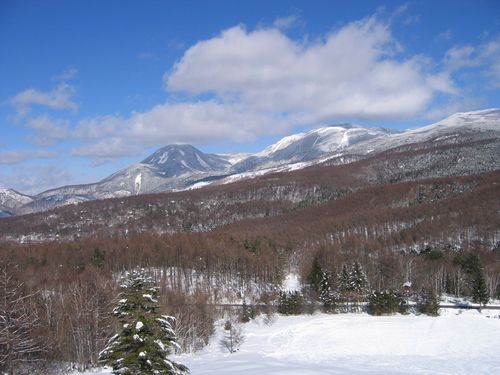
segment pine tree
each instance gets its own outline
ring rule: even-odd
[[[484,276],[482,270],[479,270],[472,278],[471,282],[471,286],[472,298],[473,302],[478,303],[481,305],[486,305],[489,300],[489,293]]]
[[[320,300],[323,306],[325,312],[335,312],[337,305],[339,301],[339,297],[332,288],[331,277],[330,273],[328,271],[324,271],[320,286]]]
[[[322,279],[323,273],[323,272],[319,259],[320,258],[316,255],[314,258],[311,271],[308,280],[310,284],[312,289],[316,292],[320,293],[320,287]]]
[[[339,275],[338,280],[339,284],[339,288],[342,293],[346,293],[350,291],[351,289],[351,282],[350,284],[351,279],[349,270],[347,265],[343,264],[341,272]]]
[[[158,314],[159,302],[158,304],[159,289],[153,279],[145,274],[145,270],[135,270],[127,274],[121,288],[122,290],[118,304],[113,313],[118,319],[122,327],[120,332],[111,338],[107,346],[100,354],[100,361],[105,365],[112,366],[114,374],[127,375],[157,375],[161,374],[170,375],[185,374],[189,372],[185,366],[172,361],[167,358],[175,348],[180,348],[176,342],[176,337],[171,325],[175,321],[173,317]]]
[[[475,253],[470,253],[465,259],[462,265],[463,268],[468,277],[469,286],[473,302],[478,303],[481,305],[486,305],[489,300],[489,292],[484,277],[482,263],[479,254]]]
[[[244,301],[243,299],[242,309],[240,317],[240,321],[243,323],[246,323],[255,318],[256,314],[255,308],[252,306],[247,304],[245,299]]]
[[[278,313],[285,315],[298,315],[302,313],[304,304],[304,300],[302,294],[297,291],[287,292],[281,291],[279,296],[278,307]]]
[[[420,293],[417,300],[417,311],[420,313],[432,316],[439,316],[439,301],[437,296],[433,289],[424,289]]]
[[[358,261],[355,261],[352,266],[352,268],[349,274],[349,289],[358,294],[363,294],[367,283],[367,279],[363,269],[361,265]]]

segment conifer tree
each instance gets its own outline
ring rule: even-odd
[[[240,317],[240,321],[243,323],[246,323],[255,318],[256,314],[255,308],[252,306],[247,304],[245,299],[244,301],[243,299],[242,309]]]
[[[470,253],[465,259],[462,266],[464,270],[468,277],[469,284],[473,302],[478,303],[481,305],[486,305],[489,300],[489,292],[484,278],[482,262],[480,257],[478,253]]]
[[[417,300],[417,305],[416,307],[418,312],[424,314],[432,316],[439,316],[439,300],[437,296],[432,288],[428,289],[423,288],[420,293]]]
[[[158,314],[159,302],[158,304],[159,289],[153,279],[146,274],[144,270],[135,270],[127,274],[121,288],[122,290],[118,304],[113,313],[118,319],[121,325],[121,329],[119,333],[111,338],[107,346],[100,354],[100,360],[105,365],[111,366],[114,374],[127,375],[175,375],[186,374],[189,370],[183,365],[172,361],[167,358],[179,346],[176,342],[176,337],[171,325],[174,320],[173,317]]]
[[[339,287],[340,291],[343,293],[349,292],[351,289],[350,277],[350,273],[347,265],[343,264],[341,272],[338,277]]]
[[[238,324],[234,323],[230,320],[227,320],[224,325],[224,329],[225,333],[219,342],[219,344],[223,349],[228,350],[229,353],[233,353],[237,351],[244,340],[244,336],[242,335],[241,328]]]
[[[471,281],[471,286],[472,298],[473,302],[478,303],[481,305],[486,305],[489,300],[489,293],[483,273],[481,269],[474,274]]]
[[[367,282],[366,275],[361,265],[358,261],[355,261],[352,266],[349,276],[349,289],[356,293],[360,294],[364,293]]]
[[[309,276],[309,280],[308,280],[310,284],[312,289],[316,292],[320,293],[320,288],[323,275],[323,271],[318,257],[317,254],[314,258],[311,271]]]
[[[320,288],[320,300],[323,305],[325,312],[333,312],[336,310],[339,299],[339,296],[335,292],[332,287],[331,276],[329,272],[325,271],[322,278]]]

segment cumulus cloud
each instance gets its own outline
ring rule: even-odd
[[[263,133],[281,132],[289,128],[291,121],[284,116],[276,116],[272,113],[259,112],[237,104],[222,104],[214,100],[200,101],[202,102],[168,104],[158,105],[145,112],[135,112],[128,119],[114,116],[106,116],[85,120],[79,123],[74,132],[75,136],[90,141],[99,141],[89,146],[83,146],[75,150],[75,155],[84,156],[121,156],[120,146],[125,146],[127,150],[137,149],[133,145],[150,146],[167,143],[201,143],[211,140],[229,139],[239,142],[250,140]]]
[[[174,66],[173,71],[165,76],[165,83],[168,90],[186,92],[192,94],[213,93],[224,101],[237,101],[259,111],[284,112],[298,114],[300,119],[308,122],[325,121],[341,117],[374,118],[411,116],[425,109],[438,91],[452,92],[454,86],[446,75],[435,75],[426,71],[425,66],[419,58],[397,59],[398,46],[387,25],[372,17],[345,26],[339,30],[328,35],[322,40],[304,44],[290,39],[277,28],[248,31],[241,25],[224,31],[217,37],[200,42],[188,49],[179,62]]]
[[[135,112],[125,118],[117,116],[105,116],[80,121],[73,134],[87,142],[73,151],[76,156],[121,157],[126,149],[133,153],[139,147],[179,142],[198,144],[211,141],[226,140],[244,142],[263,135],[288,133],[294,126],[324,124],[344,119],[403,118],[423,113],[438,93],[455,94],[457,90],[447,71],[431,72],[428,67],[434,65],[421,56],[400,58],[401,47],[390,32],[390,25],[374,17],[351,23],[315,41],[298,41],[290,38],[282,30],[297,21],[295,17],[277,20],[273,26],[249,31],[242,24],[225,30],[213,38],[199,42],[187,49],[181,58],[164,77],[165,88],[170,93],[181,93],[184,101],[163,103],[143,112]]]
[[[67,109],[72,110],[77,110],[78,106],[72,99],[75,92],[74,87],[65,83],[61,83],[52,90],[44,92],[33,88],[30,88],[19,93],[10,99],[10,103],[15,107],[19,114],[23,115],[29,113],[30,109],[33,105],[37,105],[49,108],[55,110],[63,110]]]
[[[5,165],[12,165],[21,163],[28,160],[39,158],[52,158],[56,156],[56,154],[52,152],[44,151],[15,150],[13,151],[8,151],[0,152],[0,164]]]

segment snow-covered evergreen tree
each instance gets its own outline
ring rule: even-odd
[[[349,290],[350,290],[358,294],[363,294],[367,283],[366,275],[361,265],[357,260],[353,264],[351,269],[349,273]]]
[[[342,269],[338,277],[338,280],[339,290],[343,293],[349,292],[351,289],[351,283],[350,272],[348,267],[346,264],[342,264]]]
[[[167,358],[178,347],[175,334],[171,326],[175,318],[158,314],[159,302],[158,304],[159,289],[154,280],[146,274],[145,270],[134,270],[127,274],[121,286],[122,290],[118,304],[113,313],[118,319],[121,325],[121,329],[119,333],[111,338],[107,346],[100,354],[100,360],[105,365],[112,366],[114,374],[127,375],[175,375],[189,373],[188,369],[183,365],[172,361]]]
[[[330,273],[327,271],[323,272],[323,273],[320,285],[320,295],[319,299],[323,305],[325,312],[335,312],[336,308],[339,301],[339,297],[337,293],[333,290]]]

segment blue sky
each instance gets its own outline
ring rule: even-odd
[[[40,1],[0,0],[0,185],[28,193],[36,193],[55,186],[96,181],[121,168],[138,161],[157,148],[170,143],[190,143],[207,152],[255,152],[288,134],[324,125],[347,122],[399,129],[427,124],[441,119],[452,113],[500,106],[500,2],[495,0],[457,1],[281,1]]]

